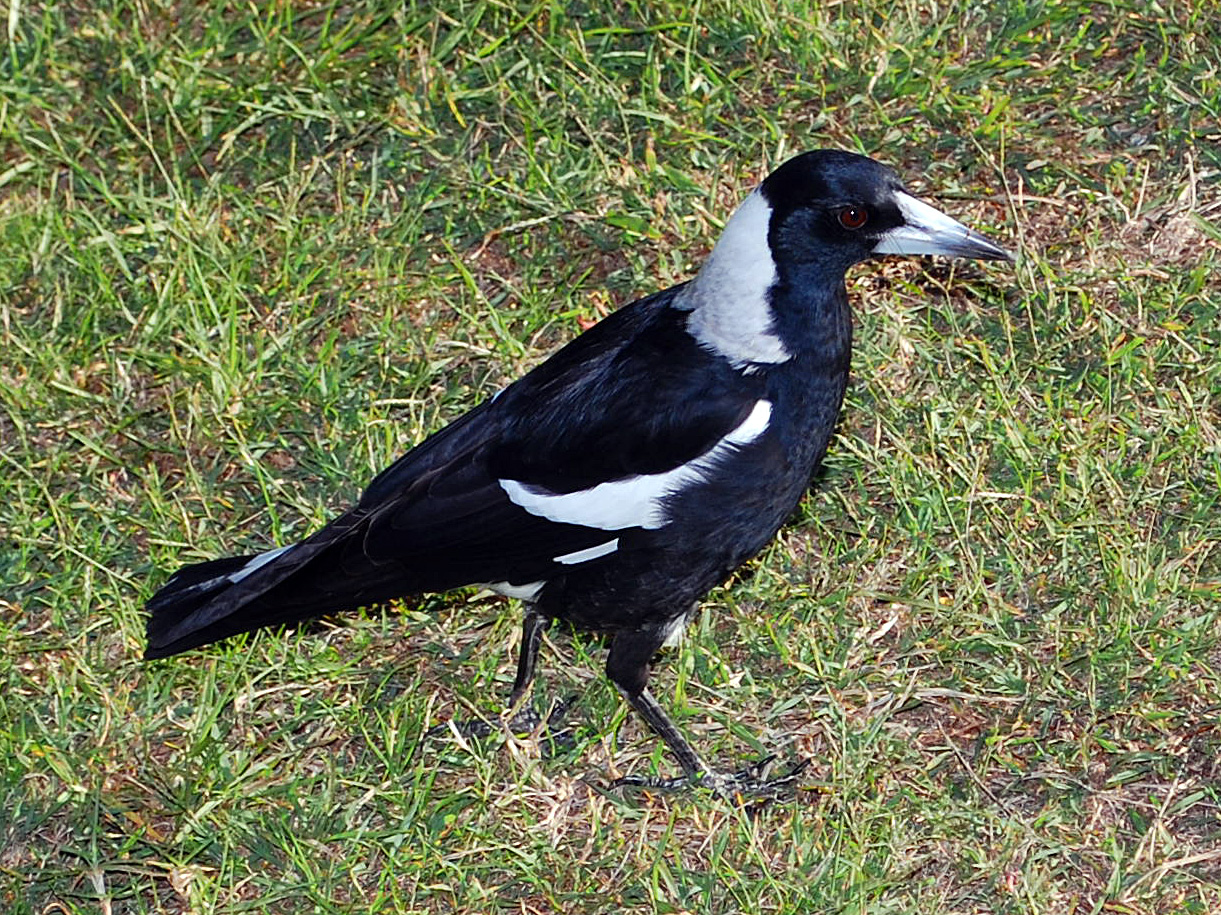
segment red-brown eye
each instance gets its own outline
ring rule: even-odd
[[[838,215],[838,222],[845,228],[851,230],[855,230],[864,226],[868,220],[868,211],[862,207],[848,206],[839,210]]]

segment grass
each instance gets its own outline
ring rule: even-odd
[[[0,701],[0,902],[7,912],[1204,913],[1221,910],[1221,370],[1217,268],[1221,258],[1221,23],[1210,0],[1009,3],[622,3],[611,16],[595,5],[519,2],[182,4],[109,0],[93,4],[10,3],[0,70]],[[1022,250],[1018,268],[889,260],[854,271],[855,376],[825,474],[776,543],[721,591],[655,680],[686,731],[723,767],[772,752],[813,761],[798,801],[753,816],[709,796],[615,796],[603,787],[618,772],[672,772],[672,762],[603,680],[598,642],[555,632],[546,645],[537,701],[578,693],[576,745],[556,751],[517,736],[477,743],[424,733],[454,715],[494,715],[512,677],[519,608],[478,593],[429,598],[292,633],[229,642],[167,662],[142,664],[142,601],[180,563],[288,542],[332,517],[393,456],[475,404],[616,305],[692,274],[734,204],[771,164],[816,145],[860,149],[886,160],[955,215]]]

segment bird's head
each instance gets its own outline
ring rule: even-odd
[[[1012,260],[1011,256],[1001,247],[909,193],[892,170],[867,157],[837,150],[819,150],[796,156],[782,164],[766,178],[758,190],[771,209],[767,242],[777,263],[815,262],[845,268],[877,254],[939,255],[994,260]]]
[[[1012,259],[1002,248],[909,193],[892,170],[866,157],[842,151],[821,150],[802,154],[780,165],[737,209],[696,277],[682,291],[674,305],[692,312],[687,329],[707,348],[739,366],[785,363],[804,338],[825,334],[826,328],[808,321],[812,302],[841,303],[846,269],[872,256],[886,254],[934,254],[998,260]],[[829,331],[841,353],[847,353],[848,337],[842,323],[831,322]]]

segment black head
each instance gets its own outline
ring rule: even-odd
[[[772,210],[768,241],[778,266],[810,264],[839,271],[877,254],[940,254],[973,258],[1007,260],[1012,259],[1003,249],[910,194],[891,169],[863,155],[834,150],[818,150],[799,155],[783,163],[764,180],[760,189]]]

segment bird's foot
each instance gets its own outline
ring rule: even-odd
[[[612,789],[622,787],[662,793],[671,793],[697,788],[707,788],[721,798],[744,806],[757,807],[770,802],[791,798],[796,793],[800,776],[809,764],[809,760],[800,760],[791,765],[787,771],[774,778],[769,777],[772,764],[777,758],[774,753],[734,773],[722,773],[706,770],[693,776],[687,775],[671,778],[643,776],[628,776],[617,779],[611,785]]]
[[[429,737],[455,732],[463,738],[483,739],[496,732],[507,730],[513,734],[543,736],[556,748],[565,748],[571,746],[574,740],[571,728],[562,726],[563,720],[577,700],[577,696],[570,696],[553,704],[545,717],[531,705],[518,710],[510,717],[502,717],[491,721],[484,719],[453,720],[433,727],[427,732]]]

